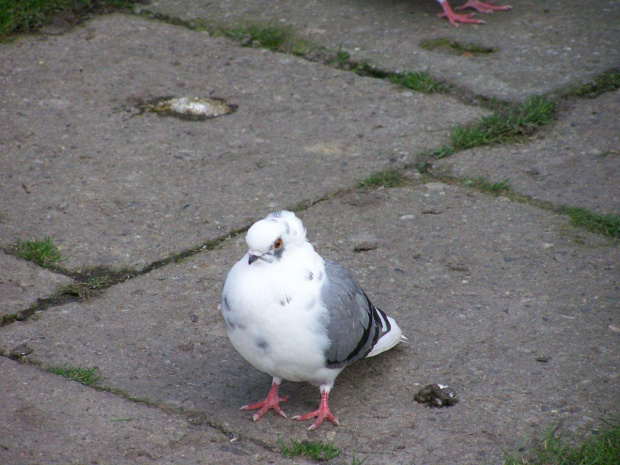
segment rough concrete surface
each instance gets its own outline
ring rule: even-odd
[[[450,126],[472,120],[482,113],[452,99],[409,92],[381,80],[363,78],[294,57],[246,48],[185,29],[126,15],[113,15],[92,21],[63,36],[27,38],[0,46],[2,57],[0,135],[4,165],[0,190],[5,225],[0,231],[0,241],[9,244],[24,236],[49,235],[71,252],[63,266],[74,269],[93,266],[142,269],[150,263],[245,226],[274,209],[316,199],[363,179],[368,173],[412,159],[412,155],[445,139]],[[192,122],[150,113],[139,114],[138,102],[167,95],[220,97],[239,107],[235,113],[206,121]]]
[[[276,459],[282,463],[294,463],[280,458],[261,447],[245,441],[233,441],[220,431],[209,427],[193,427],[183,416],[169,413],[162,409],[119,399],[116,395],[91,389],[72,381],[19,364],[3,357],[0,361],[0,379],[1,397],[0,446],[2,463],[8,465],[90,463],[125,465],[138,463],[171,464],[193,464],[268,463]]]
[[[395,317],[410,339],[409,344],[344,371],[331,394],[331,405],[343,424],[338,429],[329,425],[309,434],[301,424],[269,414],[256,424],[239,407],[264,395],[271,381],[246,364],[228,343],[217,305],[224,273],[245,251],[243,240],[232,240],[224,246],[120,284],[90,303],[72,303],[40,313],[35,321],[17,322],[0,332],[0,349],[6,352],[25,343],[34,350],[28,358],[45,366],[98,366],[102,385],[171,408],[181,408],[202,424],[215,424],[242,437],[274,444],[277,437],[334,441],[346,450],[370,455],[373,463],[471,463],[480,460],[497,463],[503,450],[519,448],[519,442],[550,421],[559,420],[577,429],[614,410],[619,379],[615,369],[619,337],[608,327],[617,322],[617,277],[620,252],[604,238],[565,228],[566,220],[538,209],[456,187],[434,183],[409,188],[347,194],[307,210],[302,216],[319,251],[349,267],[379,306]],[[452,385],[462,399],[457,406],[445,411],[432,410],[412,401],[417,386],[434,382]],[[285,382],[282,392],[292,398],[284,407],[291,416],[314,408],[318,400],[318,388]],[[349,238],[360,231],[373,230],[381,223],[378,249],[355,254]],[[459,447],[443,446],[450,437]]]
[[[354,60],[365,60],[382,69],[394,71],[428,71],[477,94],[509,100],[521,100],[531,95],[553,91],[577,82],[582,82],[607,69],[620,63],[620,48],[616,45],[620,34],[620,4],[613,0],[578,1],[560,0],[542,2],[535,0],[495,2],[513,5],[513,10],[490,15],[476,14],[477,18],[487,21],[484,25],[452,27],[446,20],[435,18],[442,11],[436,0],[241,0],[205,2],[201,0],[154,0],[145,10],[189,21],[199,20],[208,25],[234,27],[249,23],[274,23],[291,26],[294,33],[313,44],[350,53]],[[430,50],[422,46],[423,41],[442,40],[471,44],[495,51],[479,55],[440,48]],[[454,7],[465,2],[451,1]]]
[[[127,463],[187,464],[202,463],[307,463],[304,458],[286,458],[279,453],[278,438],[330,442],[343,452],[328,463],[403,464],[500,464],[505,454],[528,445],[551,425],[578,439],[619,410],[620,282],[618,241],[571,225],[568,218],[533,203],[520,203],[466,186],[456,178],[481,176],[493,182],[508,178],[518,194],[601,213],[618,212],[618,90],[589,99],[563,100],[556,121],[527,140],[457,153],[435,165],[443,179],[402,168],[406,181],[396,188],[357,189],[358,182],[382,169],[407,166],[420,152],[445,145],[451,126],[470,122],[489,111],[456,98],[463,93],[426,95],[290,55],[243,47],[223,38],[131,14],[96,17],[66,33],[25,35],[0,47],[0,317],[28,310],[26,318],[8,318],[0,330],[0,464]],[[317,45],[346,50],[383,68],[425,70],[479,96],[514,100],[583,83],[604,70],[618,66],[618,2],[512,2],[514,10],[485,17],[487,25],[452,27],[434,16],[440,8],[434,0],[398,2],[204,2],[168,0],[139,7],[189,21],[220,25],[276,19]],[[310,240],[321,254],[348,267],[376,304],[399,322],[410,342],[346,369],[337,380],[329,404],[342,425],[323,424],[318,430],[269,412],[257,423],[240,406],[263,398],[271,380],[248,365],[229,343],[217,304],[226,272],[247,250],[242,229],[271,210],[298,207]],[[163,96],[216,97],[238,107],[232,114],[204,121],[190,121],[141,111],[140,104]],[[37,307],[37,299],[49,297],[74,271],[139,270],[87,300]],[[57,269],[43,269],[10,255],[17,240],[50,236],[65,258]],[[487,56],[459,56],[421,49],[420,40],[441,37],[499,47]],[[315,409],[320,397],[317,387],[284,381],[281,391],[290,398],[282,407],[289,417]],[[412,400],[417,390],[430,383],[450,384],[461,401],[451,408],[431,409]],[[94,368],[99,381],[88,387],[45,371],[60,366]],[[192,250],[183,260],[169,258]]]
[[[38,299],[51,297],[55,293],[64,285],[68,285],[74,282],[71,278],[48,270],[0,251],[0,317],[11,314],[16,314],[36,304]]]
[[[573,108],[561,115],[553,128],[542,137],[535,137],[532,142],[492,148],[484,147],[471,149],[435,163],[432,169],[463,178],[472,178],[480,176],[492,182],[508,180],[512,190],[539,200],[549,201],[556,205],[578,206],[602,214],[612,213],[620,214],[620,119],[618,115],[620,107],[620,91],[605,94],[593,99],[576,102]]]

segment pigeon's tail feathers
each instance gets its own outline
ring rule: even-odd
[[[377,342],[367,356],[368,357],[374,356],[391,349],[399,343],[408,339],[402,334],[402,331],[394,319],[388,316],[380,309],[376,309],[380,321],[382,326],[382,332]]]

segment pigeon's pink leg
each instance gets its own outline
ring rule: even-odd
[[[259,411],[253,415],[253,420],[256,421],[260,419],[269,409],[273,409],[278,414],[286,418],[286,414],[279,408],[279,402],[283,402],[287,400],[287,397],[278,397],[278,390],[281,380],[274,378],[271,388],[267,396],[264,400],[257,403],[246,405],[240,408],[243,410],[252,410],[259,409]]]
[[[447,0],[438,0],[443,9],[443,13],[436,15],[439,17],[444,17],[448,19],[449,23],[453,26],[458,27],[457,22],[463,23],[474,24],[484,24],[484,21],[473,18],[474,14],[471,13],[467,14],[458,14],[454,13],[449,4]]]
[[[468,8],[472,8],[481,13],[490,14],[494,11],[503,11],[512,9],[512,6],[499,6],[493,5],[494,1],[484,2],[477,0],[468,0],[465,4],[455,9],[462,10]]]
[[[317,418],[315,422],[307,430],[314,430],[320,426],[324,419],[326,419],[333,423],[334,425],[339,426],[339,422],[331,413],[329,409],[328,402],[328,397],[329,389],[323,388],[322,386],[321,391],[322,396],[319,408],[312,412],[303,415],[292,417],[293,420],[307,420],[313,418]]]

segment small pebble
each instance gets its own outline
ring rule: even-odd
[[[350,240],[353,244],[355,252],[369,251],[377,248],[379,241],[377,237],[371,234],[367,233],[362,233],[350,238]]]
[[[441,191],[445,190],[448,186],[447,184],[439,182],[431,182],[431,183],[424,184],[426,188],[431,191]]]

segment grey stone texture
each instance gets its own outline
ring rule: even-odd
[[[112,463],[116,464],[307,463],[306,459],[281,456],[277,438],[331,442],[343,452],[328,463],[403,464],[497,464],[554,424],[571,437],[581,438],[602,419],[618,413],[620,385],[617,367],[620,345],[620,252],[617,241],[571,225],[568,218],[534,202],[518,202],[469,187],[458,179],[480,176],[494,183],[508,178],[514,192],[555,205],[580,206],[597,213],[618,213],[618,90],[589,99],[562,99],[557,121],[525,141],[463,151],[435,164],[429,176],[404,168],[405,182],[397,188],[358,189],[357,184],[379,170],[407,166],[423,151],[446,144],[450,128],[489,113],[461,92],[429,96],[298,57],[254,48],[162,21],[127,13],[96,17],[69,31],[54,29],[0,43],[0,317],[9,317],[0,329],[0,464]],[[577,86],[618,64],[619,2],[513,2],[513,10],[484,17],[486,25],[454,28],[434,16],[441,9],[434,0],[384,3],[340,1],[206,2],[167,0],[139,6],[142,12],[216,26],[275,20],[316,45],[345,50],[386,70],[426,70],[477,96],[519,101],[535,94]],[[317,430],[269,412],[257,423],[240,406],[264,398],[272,380],[249,366],[229,343],[218,306],[225,273],[246,251],[243,229],[270,211],[297,207],[313,244],[322,255],[348,267],[375,304],[397,320],[410,341],[346,369],[337,380],[329,404],[342,426],[324,424]],[[142,103],[169,96],[220,98],[237,107],[234,113],[201,122],[143,112]],[[136,271],[88,300],[38,307],[76,272]],[[57,269],[44,269],[8,254],[17,240],[50,236],[65,258]],[[288,417],[315,409],[321,396],[314,385],[284,382],[281,389],[290,399],[281,405]],[[417,390],[430,383],[450,384],[461,400],[454,406],[435,410],[413,401]],[[455,55],[421,48],[420,41],[441,38],[498,48],[485,56]],[[60,366],[94,368],[99,381],[88,387],[45,371]]]
[[[484,25],[451,27],[446,20],[435,18],[442,11],[436,0],[405,0],[388,2],[373,0],[236,0],[205,2],[201,0],[156,0],[143,8],[148,11],[209,25],[231,27],[253,23],[290,25],[296,34],[312,43],[334,50],[342,49],[359,61],[365,60],[383,69],[395,71],[428,71],[476,94],[518,102],[532,95],[554,91],[578,82],[582,82],[620,63],[620,48],[616,45],[620,34],[620,4],[614,0],[576,1],[559,0],[542,2],[536,0],[504,1],[495,4],[512,4],[512,10],[491,15],[476,14],[476,18],[484,20]],[[437,40],[455,41],[463,45],[475,45],[495,51],[479,55],[442,48],[428,49],[422,43]],[[457,6],[465,2],[452,0],[451,5]]]
[[[104,463],[121,465],[138,463],[171,464],[195,463],[224,464],[237,463],[260,464],[276,460],[280,463],[291,463],[257,445],[244,441],[238,441],[211,427],[195,427],[181,415],[169,412],[164,408],[149,407],[143,404],[121,399],[116,395],[87,388],[74,381],[66,380],[50,373],[46,373],[4,358],[0,358],[0,378],[2,418],[0,425],[0,446],[2,463],[15,465],[28,464]]]
[[[35,305],[38,299],[48,298],[58,292],[61,287],[73,283],[72,279],[61,274],[55,273],[0,251],[0,316],[16,314]]]
[[[498,147],[483,147],[467,150],[435,163],[433,169],[438,173],[444,173],[463,178],[472,178],[481,176],[491,182],[508,180],[512,190],[539,200],[549,201],[557,206],[562,205],[581,207],[600,214],[620,214],[620,120],[618,116],[620,107],[620,91],[615,91],[590,99],[576,102],[562,115],[551,129],[535,137],[529,142]]]
[[[0,133],[4,164],[0,189],[4,226],[0,231],[0,241],[11,244],[24,236],[53,236],[58,245],[71,251],[63,266],[76,270],[96,266],[141,269],[153,262],[245,226],[275,209],[310,201],[356,183],[370,173],[410,158],[414,154],[445,139],[448,127],[475,119],[482,112],[449,98],[412,93],[380,80],[365,78],[290,56],[246,48],[182,28],[125,15],[114,15],[96,19],[65,35],[30,38],[0,46],[3,61]],[[206,121],[191,122],[149,113],[140,114],[139,102],[166,95],[220,97],[239,107],[235,113]]]
[[[0,349],[6,353],[24,343],[32,349],[29,360],[40,365],[98,367],[99,384],[132,399],[143,399],[167,409],[180,409],[200,425],[216,425],[243,438],[274,445],[277,437],[333,441],[345,450],[365,452],[376,463],[450,463],[499,462],[503,449],[517,449],[522,441],[553,420],[578,428],[615,409],[618,378],[615,368],[619,336],[610,329],[617,306],[617,270],[620,254],[606,239],[576,230],[566,230],[565,219],[533,207],[487,196],[465,188],[434,183],[372,192],[359,191],[341,195],[302,214],[312,242],[326,258],[336,259],[349,268],[377,305],[398,320],[410,342],[390,352],[348,368],[338,379],[330,401],[343,426],[324,425],[316,432],[306,432],[305,425],[270,414],[256,423],[238,407],[265,396],[271,378],[256,372],[229,345],[218,307],[219,293],[226,269],[245,253],[245,243],[241,237],[179,263],[167,266],[109,289],[101,298],[85,303],[71,303],[41,312],[34,321],[15,322],[0,333]],[[435,382],[452,386],[460,396],[460,404],[447,410],[430,409],[412,401],[417,388]],[[320,396],[317,387],[285,382],[281,391],[292,398],[282,406],[290,416],[315,408]],[[381,223],[378,249],[355,253],[346,238],[360,231],[374,230]],[[450,437],[455,447],[444,446]]]

